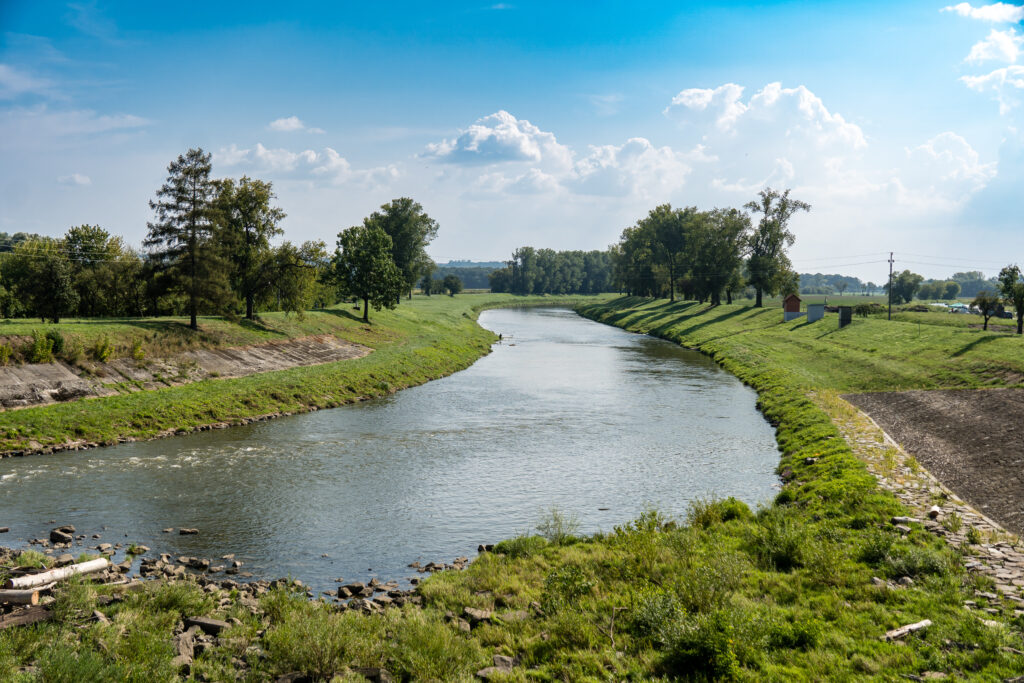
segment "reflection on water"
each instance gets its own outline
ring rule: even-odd
[[[505,336],[492,353],[466,371],[380,400],[235,428],[90,451],[0,460],[0,523],[11,528],[6,544],[46,534],[51,519],[87,533],[100,532],[106,542],[130,539],[170,553],[212,557],[234,552],[257,575],[300,577],[320,589],[332,588],[334,578],[406,577],[410,561],[444,561],[475,553],[476,546],[529,530],[550,505],[579,516],[584,531],[608,530],[652,506],[677,517],[695,497],[732,494],[755,506],[772,496],[777,455],[773,432],[755,408],[755,393],[699,354],[656,339],[597,324],[560,309],[509,309],[483,312],[480,324]],[[197,527],[197,537],[161,534],[164,527]]]

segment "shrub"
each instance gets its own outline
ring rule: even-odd
[[[93,349],[93,354],[96,360],[103,362],[109,360],[113,353],[114,349],[113,345],[107,335],[104,335],[96,340]]]
[[[745,503],[731,496],[725,499],[698,499],[690,503],[687,514],[687,523],[693,526],[698,526],[705,528],[735,519],[745,520],[753,518],[753,514]]]
[[[47,556],[40,552],[35,550],[28,549],[21,552],[17,557],[15,561],[16,566],[24,568],[46,568],[48,561]]]
[[[61,332],[55,329],[47,330],[46,338],[52,342],[51,346],[51,350],[54,355],[58,355],[61,354],[65,346],[65,340]]]
[[[145,359],[145,351],[142,347],[142,340],[136,337],[132,339],[131,355],[134,360],[141,361]]]
[[[594,584],[580,567],[575,565],[567,565],[552,571],[545,577],[541,603],[546,612],[553,613],[578,602],[580,598],[590,593],[593,588]]]
[[[73,364],[77,363],[81,360],[85,353],[83,344],[80,338],[76,336],[69,336],[65,341],[63,356],[66,361]]]
[[[966,539],[968,543],[974,545],[980,545],[983,541],[982,536],[979,530],[975,527],[971,527],[968,531],[966,535]]]
[[[565,545],[574,540],[580,526],[578,519],[574,514],[566,515],[553,506],[537,525],[536,529],[547,541],[555,545]]]
[[[6,343],[2,343],[0,346],[0,366],[7,366],[10,362],[11,358],[13,354],[13,349],[10,345]]]
[[[311,606],[286,612],[282,622],[275,624],[264,636],[264,647],[278,673],[297,671],[318,680],[328,680],[347,665],[370,665],[383,658],[386,639],[384,632],[385,622],[381,619],[368,619],[357,613],[338,614],[324,607]]]
[[[659,645],[668,645],[675,639],[677,630],[686,614],[675,594],[663,589],[649,589],[636,596],[632,610],[631,621],[634,629],[639,635],[647,638]]]
[[[962,518],[956,511],[952,511],[943,521],[942,524],[946,529],[952,533],[957,533],[962,527]]]
[[[529,557],[542,551],[548,544],[548,540],[541,536],[532,536],[520,535],[510,539],[504,540],[495,545],[494,552],[506,556],[511,559],[515,559]]]
[[[757,524],[748,536],[748,546],[754,556],[764,568],[787,571],[803,565],[805,544],[809,539],[806,529],[802,526],[783,508],[769,508],[761,515]]]
[[[53,341],[37,330],[33,330],[32,335],[32,340],[27,346],[24,354],[29,363],[48,363],[52,361],[53,357]]]
[[[148,609],[177,612],[180,616],[194,616],[207,614],[214,609],[215,603],[212,597],[205,593],[197,584],[176,582],[165,584],[158,584],[149,591],[137,593],[140,598],[140,604],[144,604]]]
[[[891,577],[899,577],[906,576],[917,578],[929,575],[944,575],[948,570],[948,563],[940,552],[922,547],[916,547],[894,546],[885,558],[884,566]]]
[[[883,562],[889,554],[893,546],[895,539],[891,533],[887,533],[883,531],[877,530],[868,534],[862,547],[859,556],[860,560],[870,565],[876,566]]]
[[[745,562],[734,554],[716,553],[709,557],[692,559],[687,567],[680,571],[674,587],[682,605],[690,612],[709,613],[723,606],[732,592],[739,586]]]
[[[725,612],[717,611],[707,615],[696,615],[680,628],[668,654],[661,664],[670,676],[679,677],[718,680],[735,680],[740,672],[739,663],[734,644],[735,637],[734,628]]]
[[[116,663],[107,662],[100,653],[87,649],[76,650],[69,647],[43,648],[43,653],[38,663],[39,679],[55,683],[102,683],[106,681],[125,680],[125,674]]]
[[[75,621],[91,615],[96,606],[96,590],[80,577],[73,577],[60,586],[56,592],[55,599],[51,607],[55,617],[60,622]]]

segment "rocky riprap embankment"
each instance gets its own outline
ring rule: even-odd
[[[1014,617],[1024,615],[1024,545],[1017,536],[1009,532],[961,499],[922,467],[896,443],[869,417],[849,404],[842,404],[816,397],[818,404],[829,413],[842,436],[875,477],[880,488],[892,492],[915,516],[893,518],[890,522],[900,532],[907,533],[916,525],[944,539],[964,555],[964,567],[968,570],[991,578],[994,583],[994,591],[976,590],[976,600],[966,601],[965,606],[991,616],[1009,613]]]
[[[127,391],[152,390],[213,378],[234,378],[260,373],[358,358],[367,355],[372,349],[328,334],[243,347],[191,350],[172,357],[137,360],[126,358],[115,359],[107,362],[83,361],[73,364],[62,362],[0,367],[0,409],[20,408],[74,400],[89,397],[111,396]]]

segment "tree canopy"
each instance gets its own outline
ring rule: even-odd
[[[382,307],[395,308],[398,298],[404,290],[405,281],[400,270],[393,260],[391,237],[381,228],[364,222],[364,225],[351,227],[339,233],[333,263],[336,280],[342,292],[363,300],[363,320],[369,323],[369,306],[373,307],[378,312]]]
[[[438,223],[426,214],[419,203],[408,197],[401,197],[381,206],[379,211],[374,212],[364,219],[364,225],[369,228],[380,228],[391,238],[390,254],[401,275],[404,285],[403,291],[411,294],[413,288],[432,262],[424,249],[436,237],[438,230]]]

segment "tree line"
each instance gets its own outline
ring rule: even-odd
[[[790,197],[790,189],[780,192],[768,187],[740,209],[723,208],[701,211],[695,207],[673,208],[668,204],[658,206],[634,225],[625,229],[618,244],[612,246],[610,250],[614,281],[620,290],[632,295],[669,298],[673,302],[679,293],[685,298],[719,305],[724,295],[727,303],[731,303],[733,296],[750,286],[755,292],[755,306],[762,306],[764,294],[792,293],[798,291],[799,279],[792,267],[786,251],[796,240],[788,226],[793,214],[811,209],[808,203]],[[755,226],[751,215],[759,218]]]
[[[1017,265],[1013,264],[1002,268],[997,276],[987,281],[982,280],[981,272],[966,273],[972,278],[967,282],[986,281],[987,288],[979,290],[974,294],[972,305],[984,318],[983,329],[987,329],[988,320],[993,316],[1002,314],[1007,306],[1014,307],[1017,326],[1017,334],[1024,334],[1024,271]],[[892,281],[883,288],[887,293],[891,292],[894,303],[909,303],[916,296],[921,299],[951,299],[957,296],[927,296],[940,291],[944,293],[952,291],[960,292],[959,283],[952,280],[948,282],[934,282],[935,289],[929,289],[922,276],[907,270],[892,275]]]
[[[606,251],[556,251],[525,246],[516,250],[503,268],[492,271],[489,276],[489,285],[492,292],[506,292],[518,294],[591,294],[614,291],[610,254]]]
[[[404,292],[410,295],[418,279],[435,268],[424,248],[437,234],[438,226],[412,198],[397,198],[356,225],[340,232],[333,255],[323,241],[271,244],[284,233],[279,225],[286,215],[276,204],[272,183],[250,177],[213,179],[210,154],[193,148],[168,165],[166,180],[149,203],[153,213],[141,251],[133,248],[98,225],[77,225],[58,238],[21,233],[0,235],[0,317],[32,316],[58,323],[64,317],[123,317],[187,315],[194,330],[199,315],[256,318],[260,309],[299,313],[334,303],[344,296],[364,299],[364,319],[368,319],[368,307],[395,306]]]

